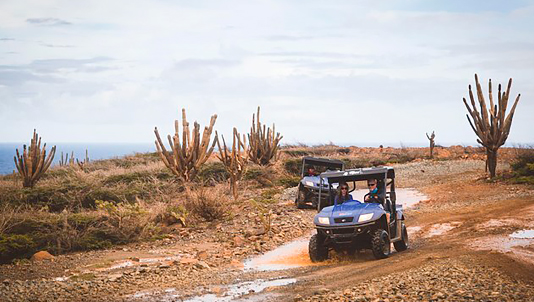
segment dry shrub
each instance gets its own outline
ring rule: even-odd
[[[226,195],[223,187],[219,186],[208,189],[202,186],[190,191],[186,198],[185,208],[192,214],[209,222],[223,219],[229,212],[230,198]]]

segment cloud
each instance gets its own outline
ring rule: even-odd
[[[28,68],[36,72],[43,73],[54,73],[64,69],[70,70],[76,72],[95,72],[95,70],[99,71],[108,70],[109,68],[100,66],[100,67],[95,69],[94,63],[95,64],[113,61],[113,59],[108,57],[96,57],[89,59],[56,59],[36,60],[27,65]]]
[[[52,44],[43,42],[39,42],[40,45],[45,47],[54,48],[71,48],[76,47],[73,45],[68,45]]]
[[[26,22],[34,25],[47,26],[61,26],[70,25],[73,24],[67,21],[56,18],[27,18]]]
[[[96,57],[89,59],[58,59],[36,60],[28,64],[14,65],[0,65],[0,85],[12,87],[18,87],[27,82],[58,83],[63,82],[69,82],[63,77],[62,72],[66,70],[78,73],[94,73],[106,71],[112,69],[110,66],[101,66],[96,64],[113,61],[113,58],[103,57]]]
[[[15,39],[13,38],[0,38],[0,41],[15,41]]]
[[[357,58],[362,56],[348,53],[334,52],[323,52],[301,51],[279,51],[277,52],[270,52],[260,53],[261,56],[284,57],[304,57],[327,58]]]
[[[272,36],[267,36],[266,39],[272,41],[292,41],[311,40],[317,38],[317,37],[309,35],[309,36],[286,35],[270,35]]]

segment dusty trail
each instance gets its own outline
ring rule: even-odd
[[[84,253],[59,259],[55,266],[77,266],[87,268],[92,277],[78,274],[76,278],[57,280],[66,273],[59,269],[41,274],[43,280],[30,276],[13,275],[13,281],[0,283],[0,301],[21,301],[16,298],[25,295],[35,301],[45,301],[51,297],[67,301],[326,301],[385,301],[440,300],[455,301],[474,300],[525,301],[534,300],[534,239],[509,238],[509,234],[526,229],[534,229],[534,190],[528,187],[487,182],[481,179],[484,162],[470,161],[416,163],[398,166],[398,176],[403,187],[416,187],[430,198],[405,211],[410,238],[410,249],[400,253],[395,252],[387,259],[375,261],[370,253],[364,252],[355,257],[341,256],[320,264],[311,264],[307,254],[306,238],[312,229],[311,219],[315,214],[314,210],[294,210],[284,199],[276,207],[283,210],[274,226],[279,232],[274,241],[272,235],[252,235],[242,242],[228,242],[214,240],[225,232],[224,227],[214,225],[214,231],[193,236],[178,244],[172,240],[156,245],[139,245],[125,250]],[[261,241],[260,249],[265,256],[254,261],[244,261],[254,254]],[[269,254],[265,251],[295,239],[298,241]]]

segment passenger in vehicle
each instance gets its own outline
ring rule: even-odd
[[[368,182],[369,193],[366,194],[364,198],[364,201],[367,203],[381,203],[381,202],[378,195],[378,190],[377,183],[378,183],[376,179],[369,179]]]
[[[341,183],[339,186],[339,190],[337,196],[336,194],[335,200],[336,204],[341,204],[348,201],[354,201],[353,197],[349,193],[349,186],[345,183]]]
[[[309,166],[308,169],[308,176],[317,176],[316,170],[315,170],[314,166]]]

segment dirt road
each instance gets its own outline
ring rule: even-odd
[[[273,206],[276,215],[273,221],[273,230],[269,234],[237,232],[225,225],[215,225],[199,233],[189,232],[187,238],[174,239],[152,244],[141,244],[119,249],[61,256],[52,263],[0,267],[0,301],[217,301],[466,301],[534,301],[534,240],[526,238],[529,234],[518,231],[534,229],[534,190],[528,187],[498,183],[490,183],[483,179],[483,161],[413,162],[396,168],[400,186],[417,188],[430,198],[406,211],[411,244],[409,251],[391,254],[388,259],[374,260],[370,253],[361,253],[355,257],[342,255],[319,265],[312,265],[307,258],[305,239],[313,228],[311,221],[315,210],[295,210],[290,202],[291,196],[281,196],[279,204]],[[294,239],[298,241],[285,249],[282,260],[267,260],[267,267],[255,266],[249,259],[256,254],[262,254]],[[247,220],[235,220],[233,224],[245,231]]]

